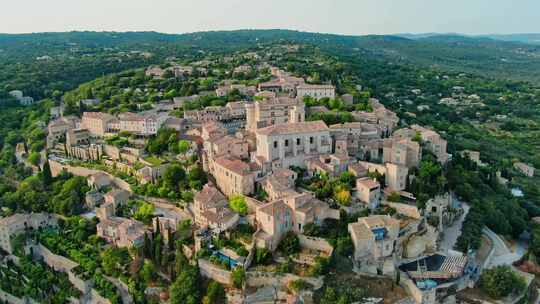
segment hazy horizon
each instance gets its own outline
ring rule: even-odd
[[[518,5],[509,1],[501,0],[457,0],[450,2],[437,2],[430,0],[350,0],[332,1],[326,0],[264,1],[231,0],[218,2],[210,0],[156,0],[152,1],[134,0],[100,0],[88,1],[60,0],[44,1],[21,0],[4,4],[4,8],[0,13],[0,33],[26,33],[80,31],[113,31],[117,32],[138,31],[151,31],[173,34],[178,34],[194,32],[247,29],[287,29],[312,32],[352,35],[410,33],[414,34],[433,33],[457,33],[466,35],[521,34],[540,32],[540,19],[536,16],[540,8],[540,1],[524,0]]]

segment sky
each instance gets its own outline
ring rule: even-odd
[[[56,32],[78,30],[101,31],[155,31],[169,33],[181,33],[214,30],[257,29],[291,29],[305,31],[356,35],[371,34],[416,33],[438,32],[443,33],[488,34],[527,33],[540,32],[540,0],[264,0],[53,0],[0,0],[0,33]]]

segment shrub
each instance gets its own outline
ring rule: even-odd
[[[238,267],[233,270],[231,275],[232,279],[233,285],[235,288],[242,288],[246,276],[245,271],[242,267]]]
[[[525,287],[525,280],[517,274],[508,266],[504,265],[505,266],[498,266],[494,268],[486,270],[481,274],[480,283],[481,289],[491,297],[497,299],[521,292]]]
[[[291,255],[299,252],[300,250],[300,245],[298,237],[292,232],[290,230],[281,241],[278,247],[278,249],[282,252],[287,255]]]

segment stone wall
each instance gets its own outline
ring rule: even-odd
[[[243,268],[246,270],[249,268],[255,257],[257,248],[254,240],[253,242],[246,246],[248,246],[249,253],[245,260],[243,264]]]
[[[45,263],[56,271],[60,272],[67,273],[69,281],[71,282],[73,286],[79,290],[84,294],[88,293],[91,289],[91,282],[83,280],[73,273],[72,270],[80,265],[75,262],[62,256],[57,255],[53,253],[45,247],[40,244],[31,247],[33,252],[34,258],[42,258],[44,263]]]
[[[435,304],[435,300],[436,290],[434,289],[427,291],[421,291],[412,280],[406,277],[407,275],[402,272],[400,277],[401,277],[399,285],[403,287],[407,292],[414,300],[418,304]]]
[[[213,280],[226,285],[232,285],[231,272],[223,269],[213,264],[209,261],[204,259],[198,259],[198,263],[201,275],[208,278],[213,279]]]
[[[95,304],[111,304],[110,300],[107,299],[103,297],[94,289],[92,289],[91,292],[91,298],[90,303]]]
[[[2,302],[6,302],[10,304],[23,304],[30,303],[30,301],[25,300],[27,299],[22,299],[14,296],[8,293],[1,290],[0,291],[0,299]]]
[[[302,235],[298,235],[299,242],[301,247],[307,249],[319,251],[323,252],[329,256],[331,256],[333,252],[334,249],[325,239],[321,238],[313,237]]]
[[[323,286],[323,277],[302,277],[292,274],[288,273],[282,274],[266,272],[255,271],[246,272],[246,285],[252,287],[277,286],[287,286],[289,282],[301,279],[314,286],[315,291]]]
[[[106,172],[99,170],[82,167],[76,167],[60,163],[56,161],[49,159],[49,163],[51,171],[53,177],[55,177],[61,173],[62,171],[66,171],[76,176],[80,176],[87,177],[90,175],[100,172],[100,173],[104,173],[110,176],[115,186],[121,189],[131,192],[131,186],[125,181]]]

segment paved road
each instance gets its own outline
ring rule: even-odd
[[[447,252],[448,250],[452,250],[458,238],[461,233],[461,228],[464,220],[469,211],[470,207],[465,203],[460,203],[464,211],[461,217],[456,220],[452,225],[444,230],[444,234],[439,244],[439,249],[444,252]]]
[[[493,257],[490,262],[487,268],[490,268],[501,265],[511,265],[518,260],[525,254],[527,249],[525,243],[519,241],[513,251],[509,248],[501,237],[489,229],[490,228],[485,227],[482,232],[491,239],[495,251]]]

